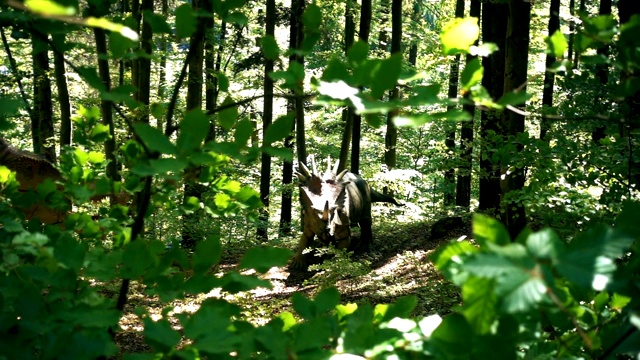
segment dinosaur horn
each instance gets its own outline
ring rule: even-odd
[[[336,180],[337,181],[341,181],[344,176],[348,171],[348,169],[345,169],[337,175]]]
[[[332,171],[333,176],[338,174],[339,164],[340,166],[340,161],[341,160],[337,159]]]
[[[324,221],[328,221],[329,217],[329,202],[327,201],[326,200],[323,212],[322,219]]]
[[[296,175],[301,182],[305,182],[307,179],[307,177],[301,173],[299,172],[295,172],[294,174]]]
[[[315,160],[315,157],[311,157],[312,170],[312,174],[317,175],[317,168]]]
[[[305,178],[309,178],[311,175],[307,166],[302,162],[299,163],[300,167],[299,170],[301,170],[301,174],[305,176]]]
[[[324,174],[325,179],[331,179],[335,178],[335,173],[331,171],[331,158],[329,155],[326,160],[326,167],[325,176]]]

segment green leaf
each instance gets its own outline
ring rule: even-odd
[[[230,12],[226,17],[225,15],[224,19],[227,23],[236,24],[241,26],[245,26],[248,24],[249,20],[247,16],[243,13],[239,12]]]
[[[228,107],[223,110],[219,112],[219,120],[220,126],[224,129],[228,131],[233,127],[237,120],[238,116],[238,111],[237,106],[231,106],[234,102],[231,97],[226,97],[221,106]]]
[[[382,321],[388,321],[394,318],[398,317],[405,318],[409,317],[417,305],[417,296],[403,296],[399,298],[393,303],[389,305],[383,315],[384,315]]]
[[[192,267],[195,272],[202,273],[208,272],[212,267],[218,263],[221,257],[222,247],[221,249],[220,239],[215,235],[210,235],[203,241],[198,242],[192,256]]]
[[[109,47],[111,54],[113,58],[123,58],[130,50],[130,49],[134,47],[136,43],[116,32],[109,32]]]
[[[304,11],[302,18],[302,22],[304,26],[305,33],[310,33],[319,32],[320,27],[322,23],[322,12],[319,7],[314,3],[310,3],[312,4],[307,5]]]
[[[48,0],[25,0],[24,5],[32,11],[36,13],[53,16],[71,16],[76,15],[76,9],[71,6],[64,6],[56,2]]]
[[[194,12],[192,8],[189,4],[182,4],[175,10],[175,14],[176,18],[175,23],[176,34],[178,38],[182,39],[187,38],[192,35],[192,34],[196,29],[197,20]]]
[[[177,153],[174,145],[170,141],[160,130],[145,123],[137,123],[133,125],[133,127],[135,132],[142,141],[147,147],[151,151],[156,151],[162,154],[169,154],[173,155]]]
[[[431,341],[434,351],[434,358],[463,359],[468,358],[472,348],[469,344],[473,341],[473,331],[463,315],[457,313],[453,313],[445,317],[437,328],[433,332],[431,336]]]
[[[288,114],[280,117],[267,128],[263,140],[263,146],[268,146],[279,140],[281,140],[290,135],[293,129],[294,119],[293,114]]]
[[[460,256],[470,255],[478,252],[478,248],[476,247],[468,241],[451,241],[444,246],[440,246],[429,258],[440,271],[444,269],[453,262],[460,263]]]
[[[514,91],[503,95],[496,103],[503,106],[510,105],[518,105],[523,104],[533,96],[528,93],[521,91]]]
[[[234,139],[235,143],[241,146],[247,146],[249,140],[254,132],[255,127],[254,126],[255,123],[249,120],[245,119],[240,121],[239,121],[235,128]]]
[[[88,247],[86,244],[77,242],[77,241],[70,237],[61,237],[56,243],[54,249],[54,256],[63,264],[67,267],[75,271],[79,271],[83,264]]]
[[[319,292],[314,299],[315,306],[318,313],[325,313],[330,311],[334,309],[339,303],[340,297],[340,293],[334,287],[330,287]]]
[[[166,18],[159,14],[153,13],[155,12],[148,10],[143,11],[143,16],[144,22],[150,25],[154,34],[158,34],[162,33],[167,34],[171,34],[172,30],[168,23],[167,24]]]
[[[402,54],[398,53],[392,55],[388,58],[382,61],[374,74],[372,74],[373,80],[371,86],[372,97],[377,98],[381,97],[385,91],[389,90],[395,87],[396,85],[402,69]]]
[[[308,320],[313,318],[317,315],[316,308],[314,302],[306,297],[300,293],[296,292],[291,297],[292,305],[294,310],[304,319]]]
[[[239,274],[236,272],[231,272],[225,274],[220,280],[220,287],[225,291],[235,294],[240,292],[247,291],[255,289],[259,287],[263,287],[268,289],[272,288],[272,284],[269,281],[260,279],[254,276],[246,276]]]
[[[93,27],[101,28],[113,32],[117,32],[124,37],[136,42],[139,40],[138,34],[132,29],[121,24],[115,23],[105,18],[96,18],[90,17],[86,19],[87,25]]]
[[[479,83],[482,79],[484,70],[478,58],[474,58],[466,65],[461,75],[462,90],[468,90],[472,87]]]
[[[175,348],[180,341],[181,337],[179,332],[173,329],[171,324],[167,319],[162,319],[156,322],[147,317],[143,320],[145,324],[144,328],[145,342],[155,348],[157,351],[168,352]]]
[[[519,269],[513,262],[503,256],[493,253],[478,253],[469,259],[463,266],[464,269],[475,276],[487,278],[497,278],[507,273],[514,271],[518,271]]]
[[[503,276],[496,284],[495,293],[501,300],[503,309],[508,313],[513,313],[526,312],[536,310],[536,306],[544,298],[547,288],[543,280],[537,277],[533,276],[530,272],[526,272],[518,269],[514,269]]]
[[[528,251],[538,259],[546,259],[551,260],[554,265],[557,261],[559,256],[564,249],[564,245],[556,233],[552,229],[546,228],[542,230],[531,234],[527,237],[526,244]]]
[[[203,142],[209,131],[210,123],[206,114],[200,109],[195,109],[186,113],[186,114],[180,124],[180,130],[176,145],[179,153],[183,154],[192,152],[193,150],[201,148]]]
[[[239,269],[254,269],[261,273],[268,271],[271,267],[278,266],[285,266],[292,254],[290,250],[281,248],[269,247],[255,247],[248,250],[243,257],[239,265]]]
[[[482,246],[486,246],[487,243],[493,243],[499,245],[505,245],[510,243],[510,240],[508,232],[502,223],[495,219],[485,215],[476,213],[473,217],[473,232],[475,240]]]
[[[440,37],[443,48],[443,55],[454,55],[458,53],[467,53],[479,36],[479,32],[478,19],[473,17],[461,19],[457,18],[450,21],[444,26]]]
[[[278,45],[274,37],[270,35],[267,35],[262,38],[260,43],[264,53],[265,58],[269,60],[274,60],[278,59],[280,52]]]
[[[628,232],[631,236],[635,236],[637,239],[640,235],[640,221],[638,221],[637,215],[640,214],[640,203],[636,201],[630,201],[628,200],[623,203],[623,207],[621,213],[616,217],[615,224],[615,228]]]
[[[462,291],[463,305],[460,312],[465,316],[472,329],[478,334],[485,334],[491,331],[492,326],[497,316],[497,307],[498,299],[493,289],[494,285],[494,281],[487,278],[471,277],[462,285]]]
[[[146,246],[144,241],[135,241],[128,244],[125,248],[122,257],[124,264],[128,270],[127,275],[130,278],[136,278],[144,274],[146,270],[152,266],[157,259],[150,251],[148,247]]]
[[[563,33],[559,29],[553,34],[545,39],[547,46],[547,52],[557,58],[562,57],[568,48],[568,44],[566,39]]]
[[[349,48],[348,53],[348,60],[353,64],[359,64],[366,60],[368,55],[369,49],[368,43],[360,40],[358,40]]]

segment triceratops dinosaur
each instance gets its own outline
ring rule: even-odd
[[[327,158],[327,171],[321,176],[317,174],[315,163],[312,160],[312,172],[302,162],[296,175],[300,181],[300,190],[303,218],[303,231],[297,251],[291,262],[291,267],[298,268],[306,266],[302,252],[312,244],[316,235],[322,244],[327,245],[331,243],[340,249],[359,250],[369,250],[372,242],[372,227],[371,204],[375,202],[386,202],[400,205],[393,197],[382,194],[370,188],[367,182],[357,175],[345,170],[336,175],[338,162],[332,170],[330,158]],[[351,227],[357,225],[361,228],[361,234],[358,242],[352,242],[351,235]]]

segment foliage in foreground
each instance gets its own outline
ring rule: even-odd
[[[413,296],[405,297],[390,305],[340,304],[340,294],[333,288],[323,290],[311,300],[297,293],[292,298],[295,314],[284,312],[263,326],[255,326],[241,319],[242,308],[223,299],[209,298],[195,313],[170,314],[171,308],[166,308],[161,320],[152,320],[143,308],[135,310],[145,323],[144,337],[155,353],[128,354],[127,358],[176,358],[195,359],[204,356],[216,358],[323,358],[356,355],[368,358],[386,358],[392,354],[405,358],[423,357],[446,358],[603,358],[615,354],[640,352],[639,283],[638,237],[640,229],[634,216],[640,212],[640,203],[627,203],[614,226],[596,225],[565,243],[550,229],[523,233],[512,243],[500,222],[481,216],[474,218],[475,245],[469,241],[454,241],[438,250],[431,259],[448,279],[461,287],[463,303],[454,313],[442,318],[437,315],[420,318],[408,317],[417,301]],[[108,331],[118,325],[119,314],[84,276],[105,277],[105,272],[95,266],[123,262],[120,272],[134,275],[146,284],[148,295],[156,295],[164,301],[181,297],[180,293],[203,293],[219,287],[228,295],[270,285],[268,281],[234,271],[217,278],[210,273],[222,254],[219,239],[212,237],[201,243],[191,259],[178,246],[167,250],[159,241],[137,242],[123,250],[105,254],[87,252],[83,244],[69,237],[53,240],[41,234],[24,231],[14,232],[5,227],[2,236],[11,235],[11,241],[3,243],[3,275],[0,279],[0,355],[13,359],[44,358],[89,358],[114,355],[118,352]],[[238,269],[253,268],[262,273],[275,265],[284,265],[291,253],[287,250],[255,247],[244,256]],[[171,315],[179,320],[182,330],[176,330],[167,318]]]

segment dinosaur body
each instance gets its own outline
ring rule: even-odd
[[[327,159],[327,171],[322,175],[318,175],[314,163],[312,172],[303,164],[296,175],[300,180],[300,190],[303,218],[303,233],[300,240],[297,252],[292,261],[292,267],[303,267],[305,263],[302,253],[308,246],[312,245],[316,236],[322,245],[332,244],[340,249],[359,250],[369,250],[372,242],[372,223],[371,210],[372,202],[387,202],[400,205],[395,199],[371,189],[368,183],[358,175],[346,171],[336,174],[336,169],[331,169],[331,160]],[[359,226],[361,230],[361,236],[357,241],[353,241],[351,234],[351,226]]]

